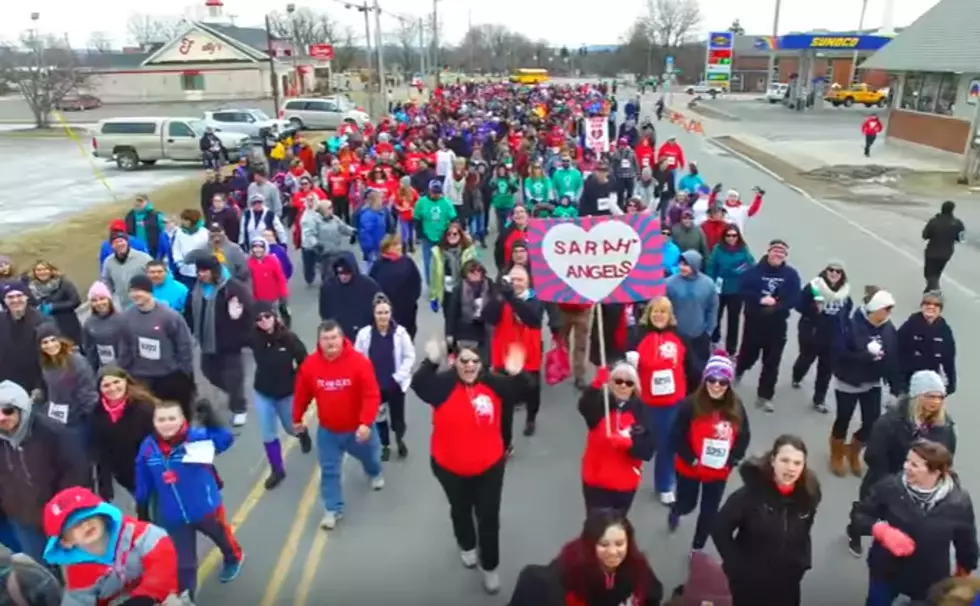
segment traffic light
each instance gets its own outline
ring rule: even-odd
[[[562,47],[560,51],[560,55],[562,59],[568,58],[569,54],[568,48],[566,47]]]
[[[587,56],[588,52],[587,47],[583,46],[579,49],[579,55],[582,56]]]

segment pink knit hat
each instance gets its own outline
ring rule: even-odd
[[[93,283],[88,292],[88,300],[104,298],[112,299],[112,293],[106,284],[100,281],[97,281]]]

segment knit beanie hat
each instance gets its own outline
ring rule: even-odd
[[[910,398],[915,398],[922,395],[930,393],[939,393],[945,396],[947,392],[946,385],[942,377],[937,372],[930,370],[921,370],[916,372],[911,376],[908,393]]]
[[[703,379],[716,379],[730,382],[734,380],[735,372],[735,366],[732,360],[723,352],[715,352],[709,359],[703,372]]]
[[[153,293],[153,285],[150,279],[144,275],[134,275],[129,282],[129,291],[141,291],[149,293]]]
[[[100,281],[97,281],[93,283],[88,291],[88,300],[107,298],[111,299],[112,295],[110,290],[106,284]]]
[[[789,246],[784,240],[780,239],[774,239],[770,241],[768,247],[767,252],[773,252],[782,253],[784,256],[789,254]]]

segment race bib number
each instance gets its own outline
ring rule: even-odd
[[[728,440],[716,439],[705,439],[703,443],[700,463],[707,468],[720,470],[726,467],[729,456],[731,445]]]
[[[482,314],[483,306],[484,302],[482,296],[474,299],[473,303],[474,305],[474,318],[480,318]]]
[[[616,205],[616,200],[615,196],[610,196],[606,197],[597,199],[597,206],[598,210],[603,211],[609,212],[615,203]]]
[[[161,360],[161,345],[159,340],[142,337],[139,337],[138,344],[139,356],[144,359],[151,360]]]
[[[655,370],[651,379],[651,394],[654,396],[665,396],[672,395],[676,392],[676,388],[674,379],[673,370]]]
[[[450,276],[445,276],[444,279],[444,290],[448,293],[453,291],[454,283],[454,279]]]
[[[101,365],[109,365],[115,363],[115,356],[114,347],[110,345],[96,345],[96,352]]]
[[[627,169],[631,167],[631,162],[627,159],[622,159],[621,162],[621,167],[625,169]]]
[[[227,307],[228,307],[228,313],[229,317],[233,320],[237,320],[241,318],[244,311],[244,307],[237,297],[236,297],[229,300]]]
[[[715,288],[717,293],[721,295],[723,288],[723,278],[718,277],[720,278],[716,278],[715,283]]]
[[[667,162],[668,166],[673,167],[676,163],[676,158],[673,156],[667,156]]]
[[[53,419],[63,424],[67,424],[69,413],[69,406],[64,404],[59,404],[51,402],[48,407],[48,413],[49,418]]]

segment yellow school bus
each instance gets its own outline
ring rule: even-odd
[[[527,84],[538,84],[546,82],[550,79],[547,70],[543,69],[517,69],[511,75],[510,80],[512,83]]]

